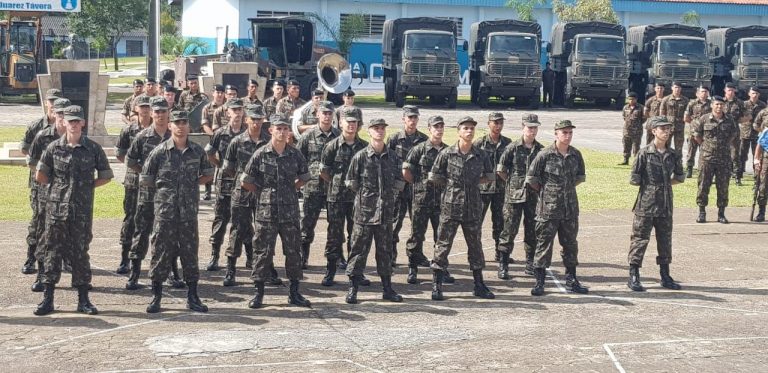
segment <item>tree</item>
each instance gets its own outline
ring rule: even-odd
[[[315,13],[304,14],[308,19],[313,20],[322,27],[325,32],[332,38],[337,45],[337,48],[344,57],[347,58],[352,45],[355,41],[364,35],[367,28],[366,16],[360,13],[356,13],[350,14],[337,24],[333,23],[327,19]]]
[[[183,37],[178,35],[168,34],[162,34],[160,41],[161,53],[165,55],[178,56],[203,54],[208,47],[208,44],[204,42],[199,38],[190,37]]]
[[[692,10],[685,13],[681,16],[681,23],[691,26],[700,26],[700,15],[695,11]]]
[[[108,0],[83,0],[81,7],[81,12],[69,14],[67,22],[70,30],[79,36],[95,39],[109,40],[114,60],[114,69],[118,69],[117,45],[126,33],[133,30],[148,28],[148,2],[144,0],[122,0],[118,1]]]
[[[516,11],[518,15],[518,19],[522,21],[535,22],[537,21],[535,17],[533,12],[535,7],[546,4],[546,0],[509,0],[506,2],[506,6],[512,8]]]
[[[557,16],[559,20],[563,22],[576,21],[601,21],[611,23],[619,23],[618,17],[612,7],[611,0],[578,0],[574,3],[567,3],[563,0],[552,0],[553,11]]]

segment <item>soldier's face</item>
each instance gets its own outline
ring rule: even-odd
[[[153,110],[153,114],[152,115],[153,121],[155,124],[163,126],[168,124],[169,117],[169,113],[168,110]]]
[[[712,107],[712,111],[713,113],[718,115],[722,113],[723,111],[723,106],[724,106],[723,102],[719,101],[714,101],[711,106]]]
[[[133,89],[134,95],[138,95],[142,93],[144,89],[144,86],[142,85],[134,85]]]
[[[504,124],[504,120],[502,119],[497,119],[499,120],[489,121],[488,125],[489,129],[490,132],[495,135],[499,135],[501,132],[503,128]]]
[[[233,122],[234,123],[239,123],[241,122],[243,117],[243,113],[244,113],[242,108],[228,108],[227,110],[230,118]]]
[[[732,99],[734,96],[735,98],[736,89],[732,88],[725,88],[725,96],[730,99]]]
[[[141,105],[143,106],[138,106],[138,113],[140,117],[144,117],[145,118],[151,115],[151,113],[150,106],[146,105]]]
[[[154,83],[146,83],[144,87],[145,89],[145,93],[149,96],[155,96],[157,93],[157,85]]]
[[[322,100],[322,96],[320,95],[315,95],[313,96],[312,97],[312,101],[313,105],[317,106],[320,102]]]
[[[474,136],[475,129],[475,125],[470,123],[463,123],[458,126],[458,137],[462,140],[466,142],[470,142],[473,140]]]
[[[378,126],[372,126],[368,128],[368,131],[370,136],[372,140],[379,141],[383,141],[386,134],[386,126],[376,125]]]
[[[63,112],[61,113],[57,113],[55,114],[56,118],[56,120],[55,124],[57,133],[61,136],[62,135],[66,132],[66,121],[64,120],[64,116]]]
[[[288,87],[288,92],[291,97],[296,98],[299,96],[300,91],[300,87],[295,85],[292,85]]]
[[[216,102],[221,102],[225,98],[224,93],[225,92],[218,91],[214,91],[213,93],[213,97]]]
[[[333,112],[329,111],[320,111],[317,115],[320,124],[326,126],[332,124],[333,116]]]
[[[405,131],[410,133],[414,132],[418,123],[419,117],[418,115],[412,115],[408,116],[404,116],[403,118],[404,126]]]
[[[761,94],[753,90],[750,90],[749,92],[749,96],[752,101],[756,101],[759,99],[760,95]]]
[[[661,126],[653,128],[652,131],[655,137],[665,143],[668,141],[671,133],[671,126],[665,125],[666,126]]]
[[[171,123],[170,127],[173,136],[177,137],[184,137],[188,135],[189,131],[189,125],[187,120],[179,120]]]
[[[538,131],[538,127],[531,127],[523,125],[523,136],[527,139],[532,140],[533,138],[534,140],[537,135]]]
[[[555,133],[556,141],[561,144],[566,145],[570,145],[571,142],[573,137],[573,129],[571,128],[563,128],[565,129],[560,129],[555,131]]]
[[[342,129],[345,134],[350,135],[356,133],[358,129],[358,122],[356,121],[351,121],[343,120],[343,122]]]
[[[429,131],[431,136],[434,140],[442,141],[442,140],[444,133],[444,124],[442,123],[439,123],[432,125],[429,127]]]
[[[290,133],[290,128],[288,125],[284,125],[274,125],[270,127],[270,132],[272,136],[272,141],[276,143],[284,143],[288,141],[288,137]]]
[[[274,96],[279,98],[283,96],[284,92],[284,88],[283,87],[279,85],[275,85],[273,88],[273,94]]]
[[[628,104],[631,106],[635,106],[637,102],[637,99],[634,97],[629,97],[627,100]]]
[[[353,96],[343,96],[344,105],[349,106],[350,106],[354,105],[355,97]]]
[[[263,123],[264,122],[264,118],[256,118],[248,117],[248,121],[249,129],[253,131],[260,131]]]
[[[70,121],[66,121],[66,132],[68,136],[74,136],[76,137],[81,135],[85,122],[81,120],[68,120]]]
[[[655,86],[655,92],[658,97],[662,97],[664,93],[664,87],[660,86]]]
[[[235,90],[229,89],[227,90],[225,95],[227,99],[230,99],[237,98],[238,94],[239,93]]]
[[[164,92],[164,94],[163,95],[167,102],[168,102],[169,106],[173,106],[175,101],[175,93],[173,92]]]
[[[189,87],[191,92],[197,92],[199,89],[199,82],[196,80],[191,80],[187,82],[188,87]]]
[[[257,95],[256,94],[258,86],[254,84],[249,84],[248,86],[248,90],[249,96],[253,97]]]
[[[672,86],[672,92],[675,96],[679,96],[681,94],[681,90],[682,90],[680,86],[676,85]]]
[[[53,105],[55,100],[46,100],[45,103],[45,108],[46,112],[49,116],[53,116],[54,114],[53,109]]]
[[[699,89],[697,93],[697,97],[702,101],[705,101],[709,96],[709,91],[705,89]]]

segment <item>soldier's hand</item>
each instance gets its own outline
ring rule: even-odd
[[[754,172],[757,176],[758,172],[759,174],[761,169],[761,164],[760,160],[755,160],[753,164]]]

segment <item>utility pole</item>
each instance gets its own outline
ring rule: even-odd
[[[159,46],[160,32],[160,0],[149,0],[149,21],[148,44],[147,67],[147,77],[151,77],[158,78],[160,58],[160,50]]]

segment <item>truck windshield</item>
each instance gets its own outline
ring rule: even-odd
[[[661,55],[669,54],[686,55],[697,55],[704,56],[706,48],[704,40],[682,39],[661,39],[659,45],[659,51]]]
[[[410,53],[412,51],[417,51],[422,53],[439,52],[448,55],[454,55],[455,45],[454,39],[451,35],[439,34],[415,33],[417,34],[408,34],[406,38],[406,53]]]
[[[747,41],[743,43],[743,56],[762,57],[768,57],[768,41]]]
[[[21,53],[33,53],[35,49],[36,32],[36,28],[25,23],[26,24],[12,24],[10,36],[11,40],[10,47],[14,52]]]
[[[577,46],[577,52],[580,53],[607,54],[624,54],[624,41],[620,39],[596,37],[582,37],[578,39]]]
[[[492,54],[499,53],[503,54],[512,53],[517,53],[536,54],[537,42],[535,38],[530,36],[514,35],[493,35],[489,42],[489,52]]]

